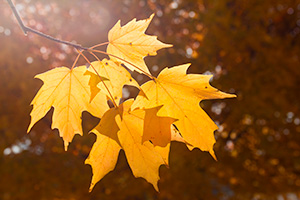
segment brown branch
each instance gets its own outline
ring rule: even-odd
[[[26,36],[27,36],[27,33],[30,32],[45,38],[53,41],[56,42],[71,46],[77,49],[82,50],[87,50],[90,48],[84,47],[80,46],[82,45],[72,43],[70,42],[58,39],[51,36],[38,31],[29,27],[25,25],[24,24],[22,19],[17,11],[15,6],[11,0],[7,0],[8,4],[9,4],[12,11],[17,20],[20,27]]]
[[[8,4],[9,4],[12,11],[17,20],[20,27],[26,36],[28,32],[30,32],[40,36],[53,41],[56,42],[71,46],[80,51],[80,52],[84,50],[85,50],[89,52],[95,52],[100,53],[114,57],[122,61],[131,65],[142,72],[143,73],[151,79],[153,80],[157,79],[155,77],[143,70],[139,67],[134,64],[129,62],[126,60],[112,54],[107,53],[103,51],[93,49],[95,48],[104,45],[109,44],[109,42],[105,42],[94,46],[90,48],[81,46],[80,44],[76,44],[66,41],[55,38],[49,35],[43,33],[24,25],[23,21],[18,12],[16,9],[15,5],[13,4],[12,0],[7,0]]]

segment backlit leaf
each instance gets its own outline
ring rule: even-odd
[[[144,123],[148,110],[141,110],[137,109],[131,112],[131,106],[133,102],[133,98],[124,102],[118,108],[112,108],[105,113],[99,124],[92,132],[96,133],[97,137],[100,134],[98,143],[98,138],[87,161],[87,163],[92,165],[94,175],[91,185],[91,189],[103,176],[114,168],[117,154],[113,154],[111,150],[119,151],[119,145],[124,150],[129,165],[135,177],[141,177],[145,179],[154,186],[157,191],[158,189],[157,183],[159,179],[159,169],[160,165],[164,164],[168,165],[168,158],[171,138],[177,133],[172,133],[171,124],[174,120],[172,118],[156,116],[157,110],[156,108],[150,110],[150,116],[154,115],[167,123],[161,125],[157,127],[152,127],[157,120],[151,121],[148,123]],[[168,142],[164,147],[155,146],[149,141],[143,141],[143,134],[155,129],[159,132],[166,130],[166,134],[170,135]],[[103,160],[100,164],[98,159]],[[100,142],[104,146],[100,147]],[[114,139],[114,143],[110,141]],[[108,161],[104,161],[104,159],[108,159]]]
[[[124,149],[127,160],[130,166],[135,177],[140,177],[144,178],[153,185],[156,190],[158,190],[157,183],[159,179],[159,168],[164,162],[160,154],[155,150],[153,145],[148,141],[142,143],[142,138],[144,127],[144,121],[145,111],[141,110],[130,111],[131,104],[133,103],[133,99],[125,101],[120,108],[120,115],[116,115],[116,121],[120,129],[118,133],[118,137],[122,147]]]
[[[132,108],[152,108],[163,105],[161,109],[158,112],[158,116],[164,116],[179,119],[174,124],[176,125],[185,141],[191,145],[187,145],[190,149],[199,148],[204,151],[209,151],[211,155],[215,158],[213,148],[215,141],[213,132],[218,128],[215,124],[201,108],[199,105],[199,101],[206,99],[215,99],[236,97],[234,95],[223,93],[209,85],[209,81],[212,75],[185,74],[190,64],[183,65],[171,68],[166,68],[161,72],[156,80],[147,82],[141,87],[143,91],[137,98]]]
[[[117,60],[122,63],[131,70],[135,70],[140,73],[150,73],[143,59],[146,56],[153,55],[157,55],[156,51],[162,48],[170,47],[173,45],[165,44],[157,40],[157,36],[151,36],[144,34],[149,25],[154,15],[153,13],[148,19],[136,21],[136,19],[134,19],[122,27],[119,20],[115,25],[109,32],[108,36],[109,44],[107,47],[107,53],[114,55],[115,56],[110,56],[111,60]],[[128,62],[124,62],[125,59]],[[118,59],[118,57],[122,59]]]
[[[86,69],[85,65],[71,70],[69,68],[63,67],[56,68],[44,73],[38,75],[35,77],[41,79],[44,83],[43,85],[36,95],[31,104],[33,105],[33,109],[31,113],[31,122],[28,129],[28,133],[33,125],[43,117],[44,117],[51,107],[54,107],[52,122],[52,129],[57,128],[62,139],[63,137],[65,149],[66,149],[76,133],[82,135],[81,114],[83,111],[87,111],[95,116],[100,118],[108,108],[106,97],[103,93],[98,93],[93,102],[89,104],[90,97],[91,95],[88,83],[89,81],[89,77],[84,75]]]
[[[132,78],[130,74],[125,68],[120,65],[120,63],[105,59],[100,62],[99,61],[95,61],[91,63],[93,67],[89,67],[89,73],[85,73],[91,75],[90,80],[90,85],[95,88],[93,89],[92,90],[92,99],[100,90],[107,95],[107,97],[119,103],[119,102],[122,97],[122,90],[124,85],[130,85],[139,88],[139,84]],[[102,81],[98,76],[98,75],[108,78]],[[96,69],[97,73],[95,71]],[[113,99],[111,97],[112,95]]]
[[[96,183],[102,179],[106,174],[114,169],[118,158],[119,152],[121,148],[118,141],[117,134],[119,128],[115,122],[115,118],[116,114],[118,114],[116,109],[112,109],[104,114],[100,122],[91,132],[96,133],[97,139],[92,148],[88,158],[86,159],[85,163],[91,165],[93,171],[93,175],[92,180],[90,186],[90,191],[92,190]]]
[[[146,141],[150,140],[153,144],[155,146],[165,147],[166,145],[170,143],[172,135],[171,130],[171,126],[174,121],[176,121],[175,119],[168,117],[161,117],[157,116],[157,113],[161,107],[154,107],[156,108],[147,109],[145,110],[144,125],[145,128],[143,134],[143,142]]]

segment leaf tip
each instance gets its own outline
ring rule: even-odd
[[[156,184],[152,184],[155,190],[159,193],[158,182],[154,183]]]
[[[213,157],[215,161],[219,161],[218,160],[215,154],[213,149],[212,148],[209,152],[212,157]]]
[[[155,13],[152,13],[149,18],[153,18],[155,15]]]
[[[31,122],[27,130],[27,135],[29,133],[33,125],[32,124]]]
[[[222,92],[222,96],[223,94],[222,98],[235,98],[238,96],[234,94],[230,94],[228,93]]]
[[[121,29],[121,20],[118,20],[116,24],[117,27],[118,25]]]
[[[236,98],[238,96],[235,94],[228,94],[228,98]]]
[[[173,47],[173,44],[165,44],[165,48],[169,48]]]
[[[64,141],[64,148],[66,152],[68,150],[69,142],[68,141]]]
[[[95,185],[92,181],[89,188],[89,193],[91,193]]]

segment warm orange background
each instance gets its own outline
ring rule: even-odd
[[[84,137],[76,136],[66,153],[56,130],[50,130],[51,115],[49,114],[34,126],[30,134],[25,134],[29,123],[30,103],[42,83],[32,77],[54,67],[71,65],[76,55],[73,49],[31,34],[25,37],[20,29],[5,0],[0,0],[0,199],[6,200],[31,199],[57,200],[112,199],[159,199],[163,200],[224,199],[300,199],[300,33],[300,3],[294,0],[226,0],[222,1],[190,0],[103,0],[43,1],[33,0],[15,1],[22,17],[27,25],[55,37],[89,46],[107,41],[107,33],[119,18],[123,24],[134,18],[143,19],[157,13],[147,33],[157,35],[162,42],[174,44],[174,48],[159,51],[158,56],[145,59],[155,76],[163,67],[192,62],[191,73],[214,73],[212,85],[224,91],[237,94],[239,98],[223,100],[207,101],[200,104],[221,128],[215,134],[217,142],[214,148],[219,161],[215,162],[208,153],[197,150],[190,151],[182,144],[172,143],[170,159],[170,169],[160,167],[160,193],[156,193],[152,186],[142,179],[134,179],[122,151],[116,169],[97,184],[92,192],[87,193],[92,174],[90,166],[83,164],[96,137],[92,134],[88,135],[88,131],[99,121],[87,113],[83,114]],[[138,81],[143,82],[144,76],[134,74]],[[132,96],[138,91],[130,89]],[[82,58],[79,64],[86,64]]]

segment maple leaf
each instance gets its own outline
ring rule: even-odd
[[[106,174],[114,169],[118,159],[119,152],[121,148],[119,144],[114,140],[109,137],[106,136],[101,134],[95,130],[93,132],[96,134],[97,138],[96,142],[94,143],[90,153],[89,156],[85,162],[85,164],[88,164],[92,166],[93,175],[89,190],[91,192],[97,182],[101,180]]]
[[[33,105],[33,109],[31,112],[31,120],[27,133],[31,130],[32,126],[43,117],[44,117],[51,107],[54,107],[52,125],[52,129],[57,128],[61,137],[63,138],[66,151],[69,144],[72,140],[75,134],[79,134],[82,135],[81,116],[83,111],[88,111],[93,115],[100,118],[109,108],[107,104],[106,97],[103,93],[98,93],[94,99],[93,102],[89,103],[91,94],[89,84],[88,86],[89,77],[84,75],[87,67],[83,66],[71,69],[64,67],[59,67],[38,75],[34,78],[40,78],[44,83],[31,103]]]
[[[94,67],[89,67],[89,72],[88,70],[85,74],[91,75],[89,84],[91,87],[91,99],[95,98],[94,97],[100,90],[107,95],[107,97],[111,99],[112,101],[116,101],[118,104],[122,96],[122,89],[124,85],[129,85],[134,86],[138,88],[140,87],[138,83],[133,79],[128,71],[123,67],[122,67],[120,63],[105,59],[101,60],[103,61],[95,61],[90,64]],[[102,81],[99,77],[99,75],[108,78]]]
[[[151,127],[151,129],[145,129],[143,135],[143,142],[146,141],[150,140],[154,146],[159,146],[164,147],[168,145],[170,143],[172,135],[171,124],[176,120],[172,118],[168,117],[157,117],[157,113],[161,107],[154,107],[156,108],[152,108],[145,110],[144,125],[144,127]]]
[[[201,108],[198,103],[205,99],[215,99],[236,97],[233,95],[224,93],[210,86],[209,81],[212,76],[210,75],[186,74],[186,72],[190,64],[183,65],[170,68],[166,68],[159,74],[158,78],[147,82],[141,86],[143,92],[140,92],[136,100],[133,105],[133,109],[138,108],[143,108],[148,109],[163,105],[156,115],[161,116],[170,117],[178,120],[174,122],[180,133],[186,142],[189,149],[198,148],[204,151],[209,151],[211,155],[215,158],[213,147],[215,140],[213,133],[218,127],[215,124]]]
[[[140,73],[150,73],[143,59],[146,56],[152,55],[152,56],[157,54],[156,51],[162,48],[172,47],[173,45],[165,44],[157,40],[157,36],[151,36],[144,34],[151,21],[154,15],[153,13],[148,19],[136,21],[136,19],[134,19],[122,27],[120,24],[120,20],[116,23],[114,27],[109,31],[108,36],[109,43],[107,47],[107,53],[115,56],[110,56],[111,60],[117,60],[121,62],[132,71],[135,70]],[[128,62],[124,62],[125,59]],[[118,59],[118,57],[122,59]]]
[[[112,108],[105,113],[99,124],[92,132],[97,134],[99,133],[114,140],[115,144],[119,144],[124,151],[129,164],[135,177],[140,177],[144,178],[153,185],[156,190],[158,190],[157,183],[159,179],[159,169],[160,165],[164,164],[168,165],[168,159],[171,137],[168,144],[163,147],[155,146],[149,141],[143,141],[143,135],[151,130],[156,129],[155,131],[159,132],[166,131],[166,133],[172,136],[178,134],[172,130],[171,125],[174,119],[166,117],[160,117],[156,115],[157,109],[142,110],[137,109],[132,112],[130,108],[133,102],[133,99],[129,99],[116,108]],[[103,147],[98,147],[98,138],[94,147],[99,149],[98,150],[92,149],[91,154],[88,159],[87,163],[93,163],[92,165],[93,171],[98,171],[93,176],[91,187],[92,188],[95,183],[113,168],[109,160],[109,167],[103,166],[107,164],[105,162],[99,167],[96,166],[100,163],[96,160],[105,158],[115,160],[115,154],[112,158],[108,155],[111,155],[112,149],[106,149],[107,145],[105,143]],[[153,127],[154,124],[160,119],[166,123]],[[104,150],[108,152],[107,156],[103,156],[103,152]],[[152,118],[151,120],[145,119],[145,116]],[[150,111],[150,115],[146,113]],[[176,136],[176,137],[180,138],[180,135]],[[115,145],[116,150],[119,151]],[[100,139],[101,142],[104,139]],[[101,176],[97,175],[101,173]],[[94,178],[95,175],[98,178]]]
[[[121,146],[120,146],[117,134],[119,129],[115,121],[115,117],[118,113],[118,109],[112,109],[104,114],[100,122],[91,132],[96,133],[97,139],[93,146],[89,155],[85,162],[85,164],[91,165],[93,171],[93,175],[89,190],[91,191],[97,182],[101,180],[106,174],[114,169],[116,164]]]

